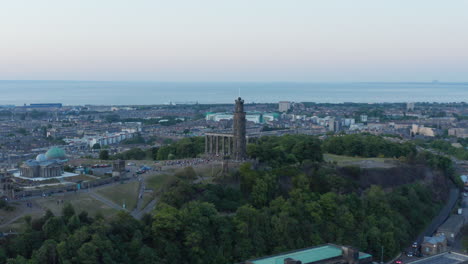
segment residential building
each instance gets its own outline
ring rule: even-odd
[[[460,138],[468,138],[468,128],[449,128],[448,131],[448,135]]]
[[[410,132],[412,136],[419,135],[430,137],[435,137],[437,134],[436,129],[428,127],[426,127],[423,125],[421,125],[413,124],[411,128]]]
[[[426,256],[430,256],[441,253],[447,251],[447,241],[446,236],[442,234],[440,235],[429,237],[425,236],[422,243],[421,244],[421,253]]]
[[[287,101],[280,101],[279,104],[279,112],[288,112],[291,108],[291,102]]]
[[[451,215],[437,230],[436,234],[439,235],[444,235],[447,239],[448,244],[451,245],[455,240],[456,235],[457,235],[463,226],[465,221],[464,216],[462,215]]]

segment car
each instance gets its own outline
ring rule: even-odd
[[[408,251],[406,255],[408,256],[406,257],[413,257],[413,251]]]
[[[418,243],[416,242],[415,241],[412,245],[413,248],[418,248]]]
[[[403,264],[403,261],[400,259],[399,259],[395,261],[395,264]]]

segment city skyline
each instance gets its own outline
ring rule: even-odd
[[[3,4],[0,16],[2,39],[0,46],[0,80],[76,80],[121,81],[262,81],[334,82],[381,81],[395,82],[440,80],[450,82],[465,82],[468,65],[468,36],[463,33],[468,31],[468,19],[465,15],[468,5],[466,1],[453,1],[447,4],[439,1],[383,2],[365,0],[349,2],[341,1],[261,1],[249,2],[245,1],[225,2],[207,0],[199,2],[183,2],[141,1],[137,4],[126,1],[82,1],[76,3],[52,0],[38,2],[16,1]]]

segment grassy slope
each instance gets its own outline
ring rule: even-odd
[[[136,207],[138,197],[139,187],[139,182],[130,182],[123,184],[118,184],[110,186],[97,190],[97,193],[101,195],[119,205],[121,205],[125,202],[127,209],[131,211]]]

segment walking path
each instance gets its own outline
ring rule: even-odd
[[[112,208],[119,210],[127,211],[128,213],[128,210],[123,208],[119,205],[109,200],[98,194],[93,191],[90,191],[89,193],[92,197],[109,206]]]
[[[132,212],[132,216],[137,219],[141,219],[144,215],[151,212],[155,207],[158,200],[157,198],[153,200],[152,200],[144,209],[138,212]]]

